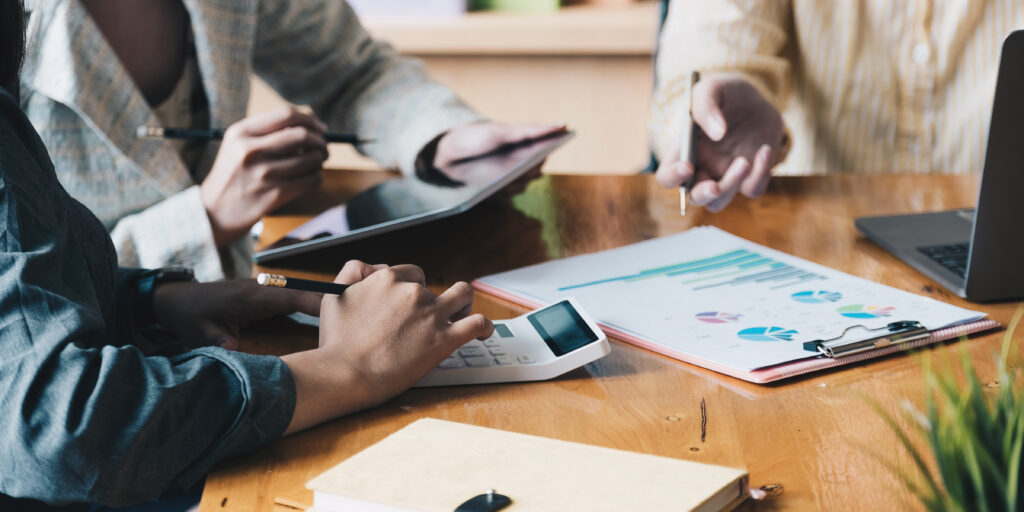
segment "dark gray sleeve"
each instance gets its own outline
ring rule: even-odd
[[[277,357],[248,355],[216,348],[199,349],[176,357],[148,357],[125,341],[116,325],[115,263],[101,224],[53,183],[47,183],[48,174],[7,146],[13,138],[0,124],[0,180],[0,494],[54,503],[89,502],[117,506],[139,502],[171,488],[187,488],[197,481],[220,459],[252,450],[281,436],[290,421],[295,405],[294,382],[285,364]],[[95,246],[86,245],[87,240],[99,240]]]
[[[86,336],[89,314],[65,299],[37,289],[21,294],[4,285],[0,305],[0,415],[0,492],[13,496],[35,498],[49,503],[90,502],[118,506],[145,500],[171,488],[187,488],[205,475],[218,460],[253,449],[282,435],[294,410],[294,384],[285,364],[279,358],[241,354],[209,347],[172,358],[145,357],[135,347],[106,345],[99,348],[82,347],[75,341]],[[0,268],[10,268],[7,256],[0,256]],[[3,272],[3,283],[10,283],[10,272]],[[14,288],[31,289],[30,282]]]

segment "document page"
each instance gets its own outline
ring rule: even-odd
[[[890,322],[915,320],[932,330],[982,319],[985,315],[852,276],[745,240],[713,227],[700,227],[675,235],[602,252],[557,260],[482,278],[478,281],[542,305],[573,295],[599,323],[667,348],[739,370],[751,370],[815,356],[803,348],[802,342],[837,338],[847,332],[845,339],[865,339],[885,332],[870,333],[868,329],[885,328]]]

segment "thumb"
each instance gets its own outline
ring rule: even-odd
[[[201,339],[197,340],[190,340],[194,346],[214,346],[224,348],[230,350],[237,350],[239,346],[238,340],[233,332],[218,323],[211,322],[203,324],[200,330]]]
[[[723,94],[723,84],[719,81],[712,79],[707,79],[696,84],[691,92],[693,105],[693,120],[712,141],[720,141],[725,135],[727,131],[727,125],[725,117],[721,109]]]
[[[496,125],[497,133],[497,137],[502,144],[514,143],[526,140],[535,139],[566,131],[568,126],[564,123],[557,124],[535,125]]]
[[[239,349],[239,345],[238,340],[231,336],[222,336],[218,341],[217,345],[222,348],[227,350],[236,351]]]
[[[386,269],[388,265],[380,264],[368,264],[358,260],[349,260],[343,267],[333,282],[337,283],[350,285],[361,281],[378,270]]]

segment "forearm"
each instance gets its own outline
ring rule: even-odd
[[[248,451],[278,437],[286,425],[293,405],[290,373],[276,358],[251,356],[208,349],[169,359],[143,357],[134,347],[83,349],[70,342],[52,359],[59,364],[46,365],[44,354],[23,356],[21,365],[38,362],[34,374],[18,373],[18,378],[5,380],[1,390],[6,402],[22,414],[9,414],[0,420],[0,431],[5,457],[0,458],[0,473],[9,477],[0,481],[0,492],[13,496],[35,498],[52,504],[82,502],[119,506],[140,502],[173,488],[186,488],[206,474],[218,460]]]
[[[359,377],[352,368],[340,367],[329,358],[323,357],[322,349],[315,349],[286,355],[281,358],[290,370],[294,382],[296,398],[294,412],[288,426],[283,435],[287,436],[344,415],[359,411],[375,404],[367,382]]]

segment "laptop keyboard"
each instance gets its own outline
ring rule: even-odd
[[[969,243],[962,243],[958,244],[951,244],[922,247],[918,247],[917,250],[934,261],[956,274],[962,278],[966,276],[967,263],[970,245]]]

